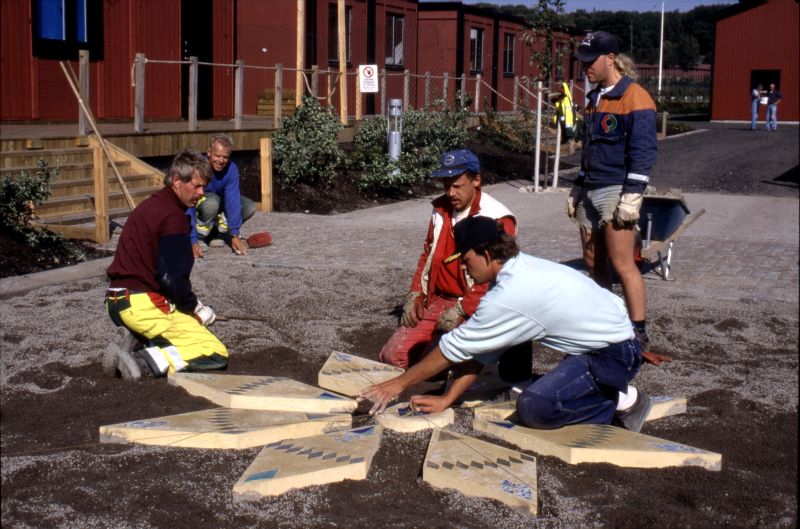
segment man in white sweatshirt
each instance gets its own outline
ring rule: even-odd
[[[522,424],[533,428],[552,429],[571,424],[617,424],[638,433],[652,406],[649,397],[629,384],[638,371],[642,361],[640,346],[634,336],[623,300],[580,273],[566,266],[521,253],[514,239],[495,220],[485,217],[470,217],[455,226],[456,252],[449,259],[459,259],[469,275],[478,283],[490,283],[490,288],[469,320],[442,337],[437,347],[419,363],[395,379],[362,390],[358,398],[375,403],[369,413],[382,412],[390,401],[410,387],[458,363],[460,375],[442,396],[415,395],[411,399],[412,409],[425,413],[440,411],[451,405],[474,381],[483,366],[496,361],[510,346],[532,340],[566,354],[560,363],[522,391],[517,401],[517,413]]]

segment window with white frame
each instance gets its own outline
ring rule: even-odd
[[[32,37],[33,52],[37,57],[51,59],[76,59],[79,50],[88,50],[92,59],[102,59],[102,0],[31,0],[32,27],[33,33]]]
[[[514,75],[514,57],[515,35],[512,33],[505,33],[504,36],[503,65],[503,73],[507,75]]]
[[[338,8],[336,4],[329,4],[328,45],[328,63],[338,65],[339,61],[338,18]],[[351,44],[352,22],[352,7],[345,7],[345,59],[347,63],[351,63]]]
[[[388,66],[403,66],[404,22],[404,16],[389,13],[386,17],[386,33],[385,64]]]
[[[470,28],[470,67],[472,72],[480,72],[483,68],[483,42],[484,30],[481,28]]]

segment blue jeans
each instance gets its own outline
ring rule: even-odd
[[[224,212],[224,202],[219,195],[212,193],[206,193],[204,196],[205,199],[196,208],[198,222],[206,224],[215,221],[218,214]],[[243,223],[251,217],[252,217],[256,210],[256,206],[254,202],[247,197],[241,196],[241,211]]]
[[[767,130],[777,130],[777,104],[768,104],[767,107],[766,124]]]
[[[637,373],[642,362],[640,346],[634,339],[585,354],[565,356],[557,366],[528,387],[517,399],[517,413],[523,425],[539,429],[553,429],[572,424],[610,424],[615,414],[620,390],[627,393],[627,386]]]
[[[752,130],[756,130],[758,117],[758,113],[759,101],[756,99],[751,102],[751,117],[752,115],[751,128]]]

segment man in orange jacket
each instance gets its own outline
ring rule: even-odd
[[[516,218],[509,209],[481,189],[480,163],[475,154],[467,149],[443,153],[440,168],[431,174],[431,178],[442,179],[444,194],[432,202],[433,208],[427,234],[403,309],[399,327],[381,350],[379,357],[381,361],[404,369],[418,362],[438,344],[439,338],[469,318],[488,289],[488,285],[479,285],[461,268],[458,260],[447,260],[455,252],[454,225],[467,217],[484,216],[499,220],[508,234],[516,235]],[[509,383],[531,379],[531,343],[522,346],[528,354],[506,354],[507,361],[500,361],[499,372],[501,378]]]

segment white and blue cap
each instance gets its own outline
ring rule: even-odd
[[[468,149],[462,149],[444,153],[441,157],[441,167],[431,174],[431,178],[447,178],[457,176],[467,172],[478,174],[480,171],[480,164],[476,155]]]

